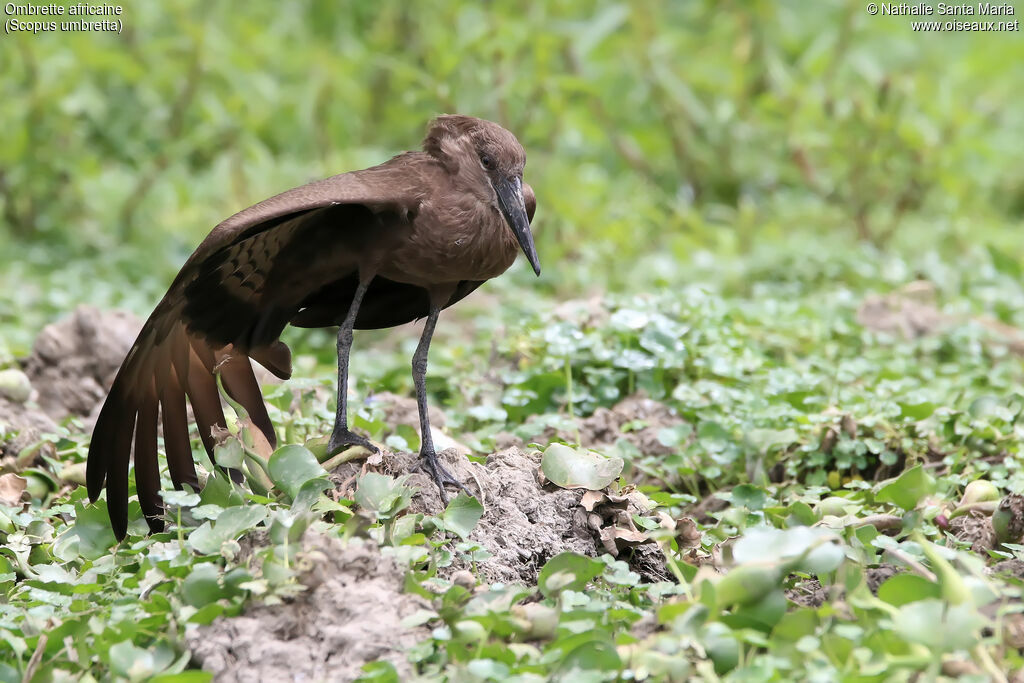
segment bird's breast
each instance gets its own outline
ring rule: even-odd
[[[470,207],[442,212],[434,211],[429,205],[422,208],[410,225],[408,238],[399,242],[387,259],[383,260],[378,274],[393,280],[424,286],[440,282],[454,282],[466,280],[485,280],[498,276],[510,267],[516,258],[517,244],[501,215],[490,206]]]

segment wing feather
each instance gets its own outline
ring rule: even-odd
[[[193,414],[203,445],[212,461],[216,444],[215,430],[219,432],[226,429],[226,424],[215,379],[212,373],[213,363],[205,364],[197,351],[197,346],[201,349],[202,345],[192,345],[186,388],[186,393],[193,410]]]
[[[245,408],[254,425],[263,433],[272,447],[276,447],[276,434],[264,402],[259,384],[256,379],[248,358],[244,354],[228,353],[218,364],[218,369],[225,390],[230,397]]]
[[[187,484],[195,490],[199,490],[199,482],[194,463],[189,437],[184,390],[174,369],[168,376],[167,383],[163,385],[161,396],[161,415],[163,423],[163,434],[169,474],[173,485],[180,490]]]
[[[136,488],[142,511],[152,531],[157,532],[162,531],[164,526],[161,517],[163,507],[159,496],[160,482],[157,454],[158,397],[155,391],[155,386],[152,382],[145,396],[140,402],[135,427],[135,448],[134,452]]]
[[[108,462],[106,481],[108,493],[108,511],[115,536],[120,540],[126,535],[127,527],[128,481],[129,460],[135,420],[137,412],[129,403],[124,403],[123,408],[127,413],[121,429],[111,433],[109,443],[111,457]]]

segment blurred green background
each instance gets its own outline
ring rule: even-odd
[[[7,34],[0,43],[0,242],[0,318],[8,353],[23,353],[40,325],[83,301],[148,311],[192,248],[218,221],[252,203],[305,181],[377,163],[419,144],[427,121],[437,113],[460,112],[497,120],[517,134],[529,153],[526,177],[538,193],[537,240],[545,271],[538,282],[519,265],[508,286],[563,298],[604,291],[650,291],[696,282],[743,295],[760,282],[874,279],[878,274],[857,265],[900,258],[894,281],[911,278],[930,262],[956,262],[980,253],[986,264],[1013,268],[1024,249],[1018,236],[1024,205],[1024,105],[1024,44],[1019,33],[914,33],[908,17],[868,16],[861,2],[579,2],[410,3],[403,0],[217,3],[177,0],[126,5],[123,33]]]

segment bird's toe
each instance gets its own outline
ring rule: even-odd
[[[378,452],[379,448],[368,439],[349,430],[334,430],[328,443],[328,455],[334,455],[349,446],[361,446],[374,453]]]
[[[446,506],[449,500],[446,489],[447,484],[453,486],[461,491],[471,495],[462,482],[442,465],[436,453],[432,451],[424,451],[420,453],[420,462],[418,468],[428,473],[437,485],[442,503]]]

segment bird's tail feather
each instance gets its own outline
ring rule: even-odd
[[[162,424],[169,473],[174,486],[179,489],[186,484],[199,488],[190,443],[185,401],[187,395],[205,449],[213,460],[216,430],[227,428],[215,375],[219,373],[226,391],[244,409],[272,446],[277,439],[249,359],[250,355],[280,378],[291,375],[290,350],[279,341],[246,353],[232,345],[212,349],[203,338],[189,332],[179,320],[163,327],[155,313],[138,337],[117,375],[94,428],[87,464],[87,488],[90,499],[95,502],[106,482],[108,511],[116,538],[123,539],[127,532],[128,472],[134,435],[135,480],[140,504],[152,532],[163,530],[157,450],[157,427]]]

